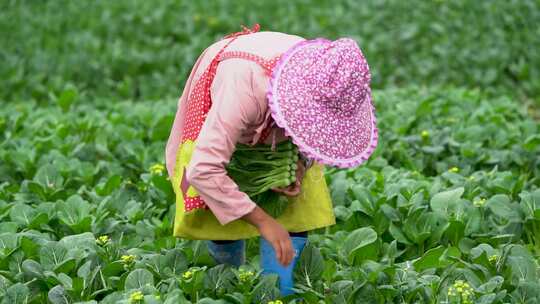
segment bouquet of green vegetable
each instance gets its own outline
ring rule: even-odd
[[[227,168],[228,175],[238,184],[240,190],[244,192],[266,212],[275,218],[282,214],[286,208],[288,202],[288,198],[270,189],[280,187],[287,187],[296,181],[296,174],[298,158],[298,148],[290,140],[276,144],[274,152],[269,144],[260,144],[253,146],[238,143]]]

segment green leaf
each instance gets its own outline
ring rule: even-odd
[[[21,203],[13,205],[13,206],[10,211],[10,216],[11,220],[19,224],[24,227],[30,226],[31,223],[34,218],[37,212],[31,206],[24,204],[19,204]]]
[[[126,294],[122,292],[117,291],[109,294],[101,301],[99,302],[102,304],[130,304],[126,298]],[[180,302],[180,303],[184,304],[181,302]],[[171,304],[173,303],[168,303]]]
[[[334,214],[336,218],[337,219],[341,221],[346,221],[351,217],[353,213],[350,208],[348,208],[344,206],[336,206],[332,209],[334,210]]]
[[[296,265],[294,269],[294,275],[295,281],[305,285],[310,286],[321,278],[324,270],[324,260],[321,254],[319,249],[308,242],[305,246]]]
[[[540,145],[540,135],[536,134],[534,135],[532,135],[525,139],[525,141],[523,145],[523,148],[528,151],[531,152],[537,149]]]
[[[68,111],[74,101],[77,99],[78,95],[77,89],[75,87],[71,87],[62,91],[62,92],[56,101],[63,111],[66,112]]]
[[[433,211],[442,213],[443,214],[450,214],[449,209],[452,208],[451,206],[456,204],[463,194],[465,189],[462,187],[457,187],[459,188],[438,193],[433,196],[430,202],[430,205]]]
[[[80,294],[82,293],[84,288],[85,288],[85,281],[84,279],[80,277],[77,277],[72,279],[72,285],[71,289],[74,294]]]
[[[446,216],[442,214],[433,212],[426,212],[424,218],[425,216],[425,222],[423,222],[423,232],[431,231],[430,244],[438,243],[443,235],[447,232],[451,225]]]
[[[440,246],[429,250],[424,253],[422,257],[412,263],[416,271],[421,272],[427,269],[432,268],[439,268],[441,264],[440,260],[446,249],[442,246]]]
[[[326,259],[325,261],[324,259],[324,269],[322,275],[323,280],[327,281],[328,282],[333,280],[334,275],[335,275],[338,268],[338,263],[334,260],[330,259]]]
[[[94,249],[96,240],[95,236],[89,232],[85,232],[85,233],[69,235],[62,238],[59,242],[62,245],[67,248],[74,249]]]
[[[482,253],[486,253],[486,254],[488,257],[496,254],[496,252],[494,248],[491,245],[483,243],[471,249],[470,254],[471,259],[473,259],[473,260],[479,257]]]
[[[66,256],[68,251],[62,244],[52,241],[48,241],[40,250],[40,263],[44,269],[49,270],[53,270],[60,265],[66,260]]]
[[[73,279],[71,277],[64,273],[59,273],[57,276],[58,279],[62,285],[63,286],[67,289],[69,290],[73,290]]]
[[[39,169],[34,177],[34,181],[40,184],[43,188],[48,189],[57,189],[61,188],[64,180],[54,165],[50,164],[46,164]]]
[[[496,215],[501,218],[510,221],[520,221],[520,216],[518,212],[518,204],[512,204],[509,197],[503,194],[499,194],[492,197],[486,202],[486,206]]]
[[[399,212],[395,209],[387,204],[384,204],[380,206],[380,209],[390,221],[395,222],[400,222],[401,220],[400,215],[399,217]]]
[[[224,264],[221,264],[211,268],[207,271],[207,275],[204,279],[204,285],[206,289],[211,290],[215,292],[219,292],[221,290],[230,291],[233,287],[233,282],[235,278],[235,274],[230,270],[230,267]]]
[[[483,220],[482,215],[479,209],[480,208],[468,208],[466,216],[465,235],[472,235],[481,231],[483,223]]]
[[[28,287],[24,284],[20,283],[16,283],[8,288],[2,301],[2,304],[25,304],[29,303],[30,297],[30,291]]]
[[[329,189],[331,193],[332,201],[335,206],[340,205],[345,205],[346,201],[347,194],[347,190],[349,186],[349,184],[346,178],[346,172],[340,172],[334,176],[330,185]]]
[[[41,265],[37,262],[33,260],[29,259],[27,259],[22,263],[22,267],[23,271],[28,277],[33,278],[42,278],[43,276],[43,269]]]
[[[86,231],[90,231],[90,224],[91,206],[78,195],[73,195],[63,202],[58,203],[57,208],[57,216],[62,222],[78,232]]]
[[[102,271],[103,275],[109,277],[115,276],[119,276],[125,270],[124,268],[124,264],[120,261],[116,261],[106,264]]]
[[[166,294],[166,298],[163,304],[189,304],[189,303],[180,289],[174,289]],[[243,301],[239,303],[244,303]]]
[[[6,233],[1,233],[0,236],[0,249],[3,249],[5,253],[6,252],[14,250],[19,247],[19,238],[17,234],[8,232]]]
[[[521,281],[525,281],[532,282],[538,280],[537,265],[534,258],[530,252],[524,247],[519,245],[514,245],[511,249],[508,255],[507,260],[507,265],[511,273],[512,282],[515,286]]]
[[[174,115],[167,115],[162,117],[156,122],[156,123],[151,130],[151,137],[153,141],[167,140],[170,134],[170,130],[174,120]]]
[[[261,276],[259,282],[253,289],[252,293],[253,301],[256,303],[266,303],[273,300],[280,298],[280,291],[277,286],[279,277],[275,274],[267,274]]]
[[[401,243],[408,245],[412,245],[412,244],[401,230],[401,229],[392,223],[390,223],[389,230],[388,230],[391,236],[396,240]]]
[[[71,301],[63,286],[62,285],[58,285],[50,289],[48,293],[48,297],[49,301],[53,304],[69,304],[72,302]]]
[[[67,274],[71,272],[76,266],[76,260],[72,258],[62,261],[54,270],[56,273],[65,273]]]
[[[37,255],[39,251],[39,245],[34,241],[30,238],[26,236],[22,236],[24,237],[21,237],[21,247],[26,257],[32,257],[37,256]]]
[[[342,248],[348,259],[351,264],[356,260],[372,259],[376,257],[377,251],[377,247],[375,243],[377,239],[377,234],[374,230],[370,228],[364,227],[365,228],[360,228],[353,231],[346,238]]]
[[[30,181],[28,181],[27,186],[29,191],[37,195],[42,199],[45,199],[46,197],[46,191],[44,187],[40,184],[36,182]]]
[[[516,284],[517,288],[513,291],[511,295],[512,303],[519,303],[534,304],[539,303],[540,299],[540,284],[537,282],[523,280],[525,281],[520,281]]]
[[[447,230],[446,228],[445,234],[448,239],[452,244],[456,246],[459,245],[459,241],[464,237],[465,231],[465,226],[462,221],[451,220],[449,223]]]
[[[533,219],[540,220],[540,206],[540,189],[538,189],[533,192],[529,192],[525,191],[519,194],[521,199],[520,204],[521,209],[525,215],[525,219]]]
[[[100,187],[96,187],[96,193],[102,196],[106,196],[109,195],[115,190],[119,188],[122,182],[122,177],[119,175],[112,175],[114,176],[110,176],[106,183],[102,186]]]
[[[498,289],[502,286],[504,282],[504,278],[501,276],[495,276],[491,278],[487,282],[477,287],[477,291],[485,294],[488,293],[493,292],[497,289]]]
[[[136,269],[132,271],[131,271],[127,277],[125,283],[125,285],[124,290],[138,289],[142,288],[146,285],[150,285],[153,286],[154,284],[154,280],[153,276],[151,272],[145,269]]]
[[[168,252],[164,256],[160,256],[160,267],[165,275],[170,276],[180,275],[182,273],[188,268],[189,262],[187,258],[182,250],[178,248],[167,251]]]
[[[497,297],[495,293],[488,293],[490,294],[486,294],[478,298],[479,299],[475,302],[478,304],[489,304],[496,303],[495,301]]]
[[[353,194],[355,198],[351,203],[350,209],[355,212],[358,211],[363,213],[371,217],[374,217],[376,212],[376,207],[373,201],[373,198],[367,189],[360,185],[355,185],[352,189]]]
[[[38,213],[32,220],[28,227],[28,228],[33,229],[40,229],[41,225],[46,224],[48,223],[49,219],[48,215],[45,213]]]
[[[438,241],[449,225],[446,219],[446,216],[440,213],[428,212],[422,209],[418,209],[407,216],[402,227],[402,230],[409,240],[410,240],[416,244],[423,244],[426,240],[431,239],[433,243]]]
[[[0,233],[8,232],[15,233],[17,232],[19,228],[19,224],[15,222],[7,221],[0,223]]]
[[[206,297],[197,301],[198,304],[228,304],[228,302],[227,301],[222,299],[216,300],[215,300],[211,298]]]

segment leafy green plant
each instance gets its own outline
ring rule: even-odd
[[[461,88],[399,88],[372,91],[380,134],[380,144],[366,165],[349,169],[326,168],[325,176],[334,205],[336,225],[313,231],[295,269],[296,296],[280,299],[276,276],[260,274],[257,240],[248,240],[248,262],[239,269],[214,263],[203,241],[172,238],[175,198],[163,162],[163,149],[176,111],[176,99],[145,100],[169,90],[170,75],[179,71],[163,67],[163,74],[151,74],[152,57],[171,50],[163,47],[155,54],[131,52],[120,59],[110,55],[109,44],[101,54],[113,62],[100,80],[82,63],[76,78],[64,65],[49,65],[58,72],[47,78],[34,73],[24,82],[20,71],[8,82],[11,89],[1,91],[9,99],[27,98],[24,102],[9,102],[0,111],[0,303],[265,303],[273,301],[319,303],[535,303],[539,301],[540,280],[538,276],[540,200],[540,126],[514,97]],[[139,13],[123,9],[132,4],[122,2],[91,4],[137,24],[169,20],[177,12],[143,4]],[[405,74],[433,78],[433,70],[401,65],[395,73],[374,63],[374,83],[400,83]],[[441,16],[454,16],[458,8],[468,6],[495,10],[489,16],[505,8],[530,4],[457,3],[419,3],[419,10],[442,9]],[[0,14],[25,14],[39,8],[56,8],[60,3],[13,3],[1,5],[20,8],[16,11],[2,10]],[[347,20],[332,21],[317,11],[308,31],[319,31],[322,23],[329,34]],[[204,30],[207,36],[195,42],[195,46],[233,24],[220,15]],[[454,72],[440,76],[437,81],[468,81],[485,77],[472,67],[469,76],[459,80]],[[79,44],[80,53],[73,52],[63,58],[72,65],[97,46]],[[14,34],[33,24],[58,24],[52,12],[44,12],[45,21],[33,18]],[[405,29],[405,41],[422,36],[434,21],[430,19],[429,26]],[[508,84],[507,74],[492,71],[489,83]],[[99,22],[79,41],[86,43],[105,28]],[[49,45],[32,50],[42,55],[25,57],[27,61],[45,60]],[[134,45],[148,42],[147,33],[131,33]],[[389,33],[381,41],[373,40],[373,50],[385,50]],[[90,4],[69,3],[63,8],[70,13]],[[199,39],[174,29],[174,39]],[[0,73],[20,69],[9,62],[0,68]],[[381,5],[371,1],[366,6],[366,14]],[[97,98],[118,89],[116,98]],[[79,79],[75,86],[66,85],[63,79]],[[136,97],[145,101],[119,100],[119,96]],[[366,32],[378,19],[366,20]],[[123,27],[107,29],[125,35]],[[1,54],[13,54],[11,43]],[[526,21],[537,12],[525,11]],[[473,44],[459,49],[466,55]],[[142,67],[133,58],[146,58]],[[534,92],[534,85],[524,86],[523,90]],[[80,21],[95,17],[93,10]],[[210,22],[209,16],[200,16],[202,23]],[[388,7],[400,7],[404,4],[387,3]],[[389,16],[392,21],[410,17]],[[384,82],[382,75],[396,75]],[[42,104],[45,94],[52,102]],[[343,15],[338,7],[331,12]],[[377,9],[386,15],[392,10]],[[151,10],[156,15],[142,16]],[[208,5],[219,7],[220,1]],[[38,43],[29,38],[28,45]],[[298,8],[296,3],[285,7]]]

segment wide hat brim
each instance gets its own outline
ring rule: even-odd
[[[356,100],[355,112],[345,114],[331,109],[323,102],[317,101],[312,90],[305,90],[306,82],[310,80],[305,77],[307,69],[313,68],[313,62],[317,61],[317,53],[323,51],[332,42],[326,39],[319,38],[298,43],[281,56],[273,71],[267,96],[272,117],[278,126],[283,129],[304,155],[326,165],[342,168],[349,168],[357,166],[365,162],[374,151],[378,141],[378,131],[376,125],[375,109],[372,103],[370,86],[365,84],[365,88],[361,100]],[[362,67],[368,68],[360,49],[356,48],[359,52],[353,56],[360,56],[365,63]]]

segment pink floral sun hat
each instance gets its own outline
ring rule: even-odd
[[[375,109],[372,103],[371,96],[369,67],[360,49],[354,40],[347,38],[339,39],[335,41],[320,38],[300,42],[283,54],[273,70],[268,95],[269,107],[273,118],[277,125],[285,130],[285,135],[289,136],[303,154],[323,164],[344,168],[355,167],[366,161],[376,148],[378,140],[378,133],[376,125]]]

